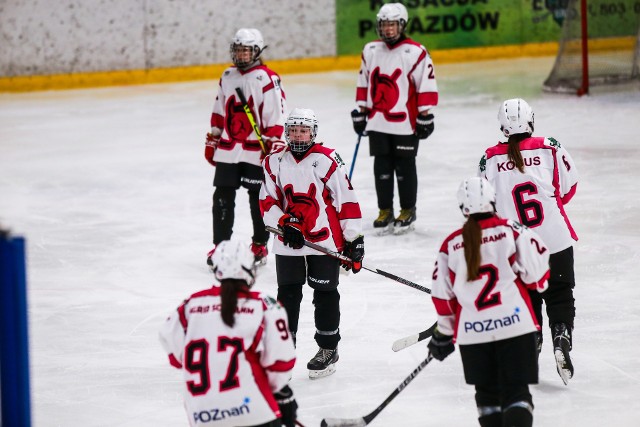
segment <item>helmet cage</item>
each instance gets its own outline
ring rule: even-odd
[[[290,147],[291,151],[295,153],[304,153],[314,144],[318,128],[318,122],[313,111],[308,109],[295,108],[290,114],[285,124],[285,138]],[[311,136],[309,141],[302,141],[293,139],[290,132],[292,126],[301,126],[311,128]]]
[[[405,7],[400,3],[390,3],[382,6],[376,17],[377,24],[376,27],[376,31],[381,40],[387,43],[392,43],[398,40],[405,31],[408,20],[408,13]],[[387,37],[382,30],[382,22],[398,22],[398,31],[396,35],[392,37]]]
[[[259,30],[251,28],[243,28],[237,31],[230,45],[230,54],[232,61],[236,67],[241,68],[239,69],[245,68],[257,61],[265,48],[262,35]],[[239,58],[238,50],[241,47],[251,48],[251,57],[247,60]]]

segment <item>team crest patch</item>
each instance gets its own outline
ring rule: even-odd
[[[486,162],[487,160],[486,155],[483,155],[480,161],[479,167],[481,172],[484,172],[486,169]]]
[[[554,138],[552,137],[548,137],[546,138],[550,141],[550,145],[554,147],[561,148],[561,144]]]
[[[334,153],[334,159],[338,164],[340,166],[345,166],[345,164],[341,157],[340,156],[335,150]]]

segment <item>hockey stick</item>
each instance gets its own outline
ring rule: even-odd
[[[360,418],[345,419],[333,418],[326,418],[321,421],[321,427],[360,427],[368,425],[420,372],[433,358],[430,352],[425,360],[423,360],[418,367],[414,369],[412,373],[407,377],[403,381],[379,406],[370,413]]]
[[[262,152],[266,154],[267,152],[265,144],[255,120],[250,110],[247,100],[244,95],[241,88],[236,88],[236,92],[241,101],[243,105],[243,109],[253,129],[257,136]]]
[[[427,329],[417,334],[415,334],[396,340],[392,345],[392,351],[396,352],[415,344],[418,342],[423,340],[432,336],[435,329],[437,325],[437,321]]]
[[[350,169],[349,176],[349,180],[351,181],[356,161],[360,143],[362,135],[358,133],[358,137],[354,153],[353,158]]]
[[[362,269],[378,274],[423,292],[430,294],[431,290],[408,280],[382,270],[372,268],[362,265]],[[354,263],[351,259],[337,252],[332,251],[314,243],[310,242],[305,239],[304,241],[304,245],[327,255],[349,263]],[[266,230],[277,235],[282,236],[283,234],[282,230],[267,226],[266,225]]]

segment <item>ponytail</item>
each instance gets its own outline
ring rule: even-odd
[[[476,214],[471,214],[462,229],[462,234],[464,245],[464,253],[467,266],[467,281],[473,281],[477,279],[479,274],[479,270],[481,263],[481,259],[480,248],[482,236],[482,230],[477,221]]]
[[[233,327],[235,323],[235,319],[234,316],[237,308],[238,296],[240,293],[244,294],[248,292],[248,286],[245,280],[231,279],[225,279],[221,281],[221,316],[224,323],[229,327]]]
[[[508,140],[508,152],[507,152],[509,160],[513,161],[515,165],[519,172],[524,173],[524,161],[520,149],[519,144],[521,141],[530,137],[530,134],[526,133],[519,134],[515,134],[510,136]]]

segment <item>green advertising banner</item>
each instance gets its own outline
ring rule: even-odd
[[[554,42],[559,40],[564,19],[569,14],[578,15],[580,7],[580,0],[406,0],[397,2],[404,4],[409,14],[407,34],[431,50]],[[369,0],[336,0],[337,20],[337,41],[338,55],[358,55],[366,42],[376,39],[376,15],[382,5],[393,1]],[[638,30],[638,18],[640,14],[640,0],[588,0],[589,31],[600,37],[617,37],[635,35]]]

